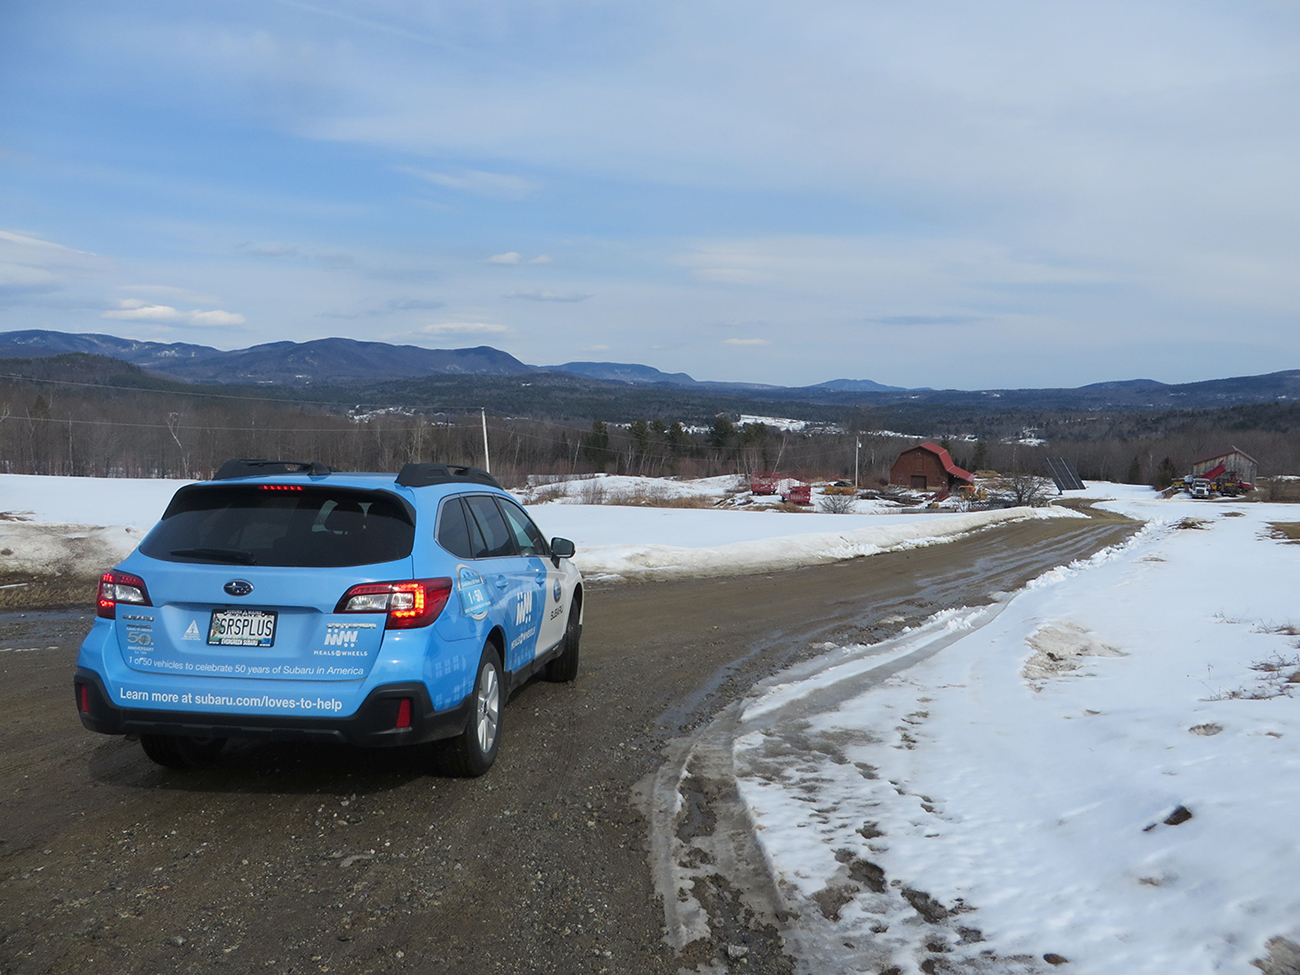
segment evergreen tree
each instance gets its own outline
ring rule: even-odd
[[[689,435],[679,421],[674,421],[668,428],[666,438],[670,452],[675,455],[681,455],[687,452],[691,443]]]
[[[1173,459],[1167,456],[1161,462],[1156,474],[1154,485],[1157,489],[1162,490],[1168,487],[1180,478],[1179,470]]]
[[[1135,455],[1129,468],[1126,480],[1128,484],[1137,484],[1141,483],[1141,466],[1139,458]]]
[[[714,419],[708,438],[709,445],[720,452],[726,450],[735,432],[735,427],[725,415],[719,414]]]
[[[603,420],[598,418],[593,420],[591,432],[583,438],[583,453],[587,460],[602,470],[609,461],[609,436],[607,426]]]

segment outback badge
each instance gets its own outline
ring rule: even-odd
[[[228,594],[232,596],[240,597],[249,595],[253,590],[253,585],[247,581],[241,580],[232,580],[224,585],[223,589]]]

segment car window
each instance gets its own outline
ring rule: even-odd
[[[439,519],[437,534],[437,543],[450,553],[464,559],[476,558],[476,548],[472,543],[465,513],[460,498],[452,498],[444,503]]]
[[[481,557],[487,558],[517,555],[512,533],[500,511],[491,497],[483,495],[474,495],[464,499],[464,503],[481,533],[485,544]]]
[[[506,499],[498,498],[498,502],[506,519],[510,526],[521,555],[530,556],[544,556],[548,554],[548,547],[540,531],[520,506]]]
[[[163,561],[284,566],[327,567],[370,564],[408,558],[413,548],[414,523],[402,502],[388,493],[322,486],[299,486],[230,485],[217,487],[197,486],[179,490],[159,523],[139,546],[144,554]]]

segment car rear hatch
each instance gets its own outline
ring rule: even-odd
[[[309,680],[355,680],[367,676],[383,641],[386,613],[335,613],[343,594],[355,584],[410,579],[414,518],[410,506],[394,493],[317,485],[223,484],[191,486],[180,491],[159,523],[124,566],[144,581],[151,606],[116,605],[117,637],[126,664],[136,671],[201,676]]]

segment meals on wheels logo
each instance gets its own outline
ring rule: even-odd
[[[516,625],[522,625],[528,622],[531,617],[533,609],[533,592],[530,590],[517,593],[516,616]]]

